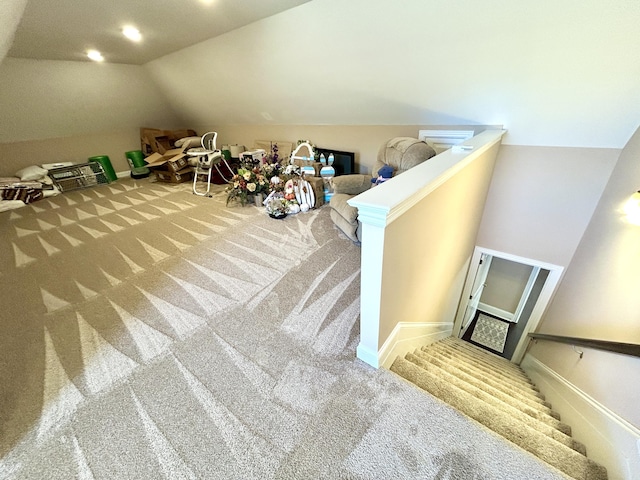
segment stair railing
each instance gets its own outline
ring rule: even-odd
[[[553,335],[537,333],[530,333],[529,337],[534,340],[541,340],[557,342],[571,345],[575,347],[578,346],[601,350],[622,354],[638,357],[640,357],[640,344],[634,344],[610,341],[573,337]]]

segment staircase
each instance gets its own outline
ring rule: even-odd
[[[607,480],[607,473],[605,468],[587,458],[585,446],[571,438],[571,427],[560,421],[560,416],[556,413],[521,368],[505,359],[452,336],[396,359],[390,369],[478,422],[569,476],[579,480]]]

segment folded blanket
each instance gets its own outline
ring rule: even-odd
[[[0,180],[0,198],[3,200],[19,200],[26,204],[39,200],[43,198],[43,186],[40,182],[28,181],[22,181],[18,178],[12,177],[2,177]]]

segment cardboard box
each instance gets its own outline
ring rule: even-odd
[[[177,172],[188,166],[189,157],[184,151],[184,147],[168,150],[163,154],[157,153],[153,153],[146,158],[147,167],[153,170],[168,170],[173,172]]]
[[[324,201],[324,183],[322,177],[313,177],[305,176],[304,180],[308,181],[312,188],[314,192],[315,196],[315,208],[322,206],[325,202]]]
[[[197,135],[195,131],[190,129],[176,130],[164,130],[148,128],[141,128],[140,131],[141,149],[144,155],[148,156],[154,153],[163,154],[172,149],[176,141],[182,138]]]
[[[158,153],[162,153],[171,148],[168,137],[165,134],[163,130],[145,128],[141,128],[140,131],[141,149],[146,157],[154,152]]]
[[[181,183],[191,181],[193,177],[193,170],[189,167],[188,167],[176,172],[166,170],[154,170],[153,173],[155,174],[157,181],[167,183]]]

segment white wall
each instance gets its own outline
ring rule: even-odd
[[[174,107],[184,112],[186,122],[196,125],[263,124],[387,125],[392,124],[498,124],[508,128],[505,144],[621,148],[635,128],[640,107],[640,84],[637,80],[640,64],[640,3],[635,0],[586,0],[509,2],[504,0],[459,0],[455,2],[408,0],[399,3],[386,0],[315,0],[301,6],[167,56],[145,65]]]

